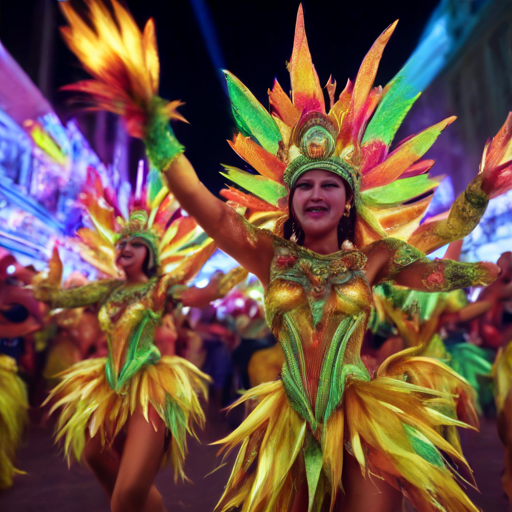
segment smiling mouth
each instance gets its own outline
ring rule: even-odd
[[[317,206],[313,207],[308,207],[306,210],[306,212],[318,213],[322,212],[326,212],[329,210],[325,207],[321,206]]]

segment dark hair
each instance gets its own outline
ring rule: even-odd
[[[149,268],[149,264],[151,256],[151,250],[145,243],[144,245],[146,248],[147,252],[142,266],[142,270],[147,277],[150,278],[154,277],[157,273],[157,265],[155,265],[151,268]]]
[[[338,224],[338,246],[340,247],[345,240],[348,240],[353,243],[355,234],[356,209],[355,209],[352,190],[349,184],[344,179],[343,181],[347,195],[347,203],[352,200],[352,206],[348,217],[342,216]],[[295,236],[295,240],[298,245],[303,245],[305,237],[304,233],[300,225],[293,217],[293,210],[292,208],[293,198],[296,188],[294,185],[289,193],[288,206],[289,216],[283,225],[283,235],[285,239],[290,240],[292,236]]]

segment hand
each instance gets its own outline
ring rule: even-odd
[[[512,113],[509,113],[506,121],[498,133],[491,142],[486,145],[481,165],[482,172],[478,176],[481,180],[481,188],[487,195],[489,199],[496,197],[508,191],[512,188],[512,162],[511,157],[512,135]]]
[[[500,267],[493,263],[489,262],[479,262],[479,266],[482,271],[483,275],[481,280],[482,286],[486,286],[494,282],[499,275],[501,271]]]

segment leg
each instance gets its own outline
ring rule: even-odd
[[[102,447],[100,436],[98,435],[93,438],[89,438],[84,449],[83,458],[86,466],[95,476],[99,482],[109,501],[111,501],[120,465],[120,459],[117,452],[107,447]]]
[[[402,493],[387,483],[375,477],[371,479],[363,477],[357,460],[352,456],[345,452],[344,456],[343,479],[343,484],[346,494],[340,497],[341,505],[340,512],[401,512],[403,500]]]
[[[112,498],[112,512],[165,512],[161,496],[152,484],[160,466],[164,448],[165,434],[165,425],[154,409],[150,405],[149,423],[144,417],[141,411],[137,410],[130,418],[119,470]],[[153,428],[153,423],[157,430]]]

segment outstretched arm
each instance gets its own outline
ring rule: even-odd
[[[74,308],[88,306],[103,301],[120,282],[119,280],[110,279],[96,281],[81,287],[66,290],[49,283],[42,277],[36,276],[32,285],[35,299],[48,303],[51,309],[62,308]]]
[[[433,292],[441,292],[450,291],[471,286],[486,286],[493,282],[499,273],[499,267],[491,263],[486,262],[470,263],[461,263],[450,260],[428,260],[422,252],[408,244],[397,239],[389,238],[373,243],[364,250],[368,257],[367,276],[372,285],[391,280],[398,284],[414,290]]]
[[[471,233],[479,222],[485,211],[489,200],[512,189],[512,113],[509,113],[506,121],[494,139],[486,145],[480,166],[480,172],[470,183],[465,190],[452,205],[447,218],[423,224],[413,233],[408,242],[416,247],[424,253],[429,253],[446,244],[464,237]]]
[[[113,289],[121,284],[120,280],[113,279],[99,280],[83,286],[67,290],[62,289],[60,285],[62,278],[62,265],[57,247],[55,245],[49,264],[49,270],[46,272],[42,272],[35,276],[31,286],[35,299],[48,304],[51,309],[62,308],[74,308],[88,306],[104,300],[110,293]]]
[[[224,274],[220,272],[213,275],[208,285],[203,288],[180,286],[175,287],[171,291],[173,298],[180,301],[185,306],[200,308],[206,307],[210,302],[223,297],[235,286],[247,278],[248,272],[241,267],[237,267]]]
[[[462,263],[449,260],[440,260],[417,262],[397,272],[394,277],[394,281],[398,284],[412,289],[430,292],[446,292],[472,286],[486,286],[492,283],[496,278],[499,272],[499,268],[492,263],[487,262],[469,263]]]
[[[270,266],[273,253],[273,245],[271,237],[264,232],[252,226],[239,214],[229,206],[211,193],[200,181],[193,167],[187,158],[182,154],[183,149],[177,141],[167,121],[163,123],[154,119],[145,139],[148,155],[153,166],[162,171],[164,175],[168,186],[184,209],[195,218],[198,223],[215,242],[218,247],[238,261],[244,268],[258,277],[263,284],[268,283]]]

